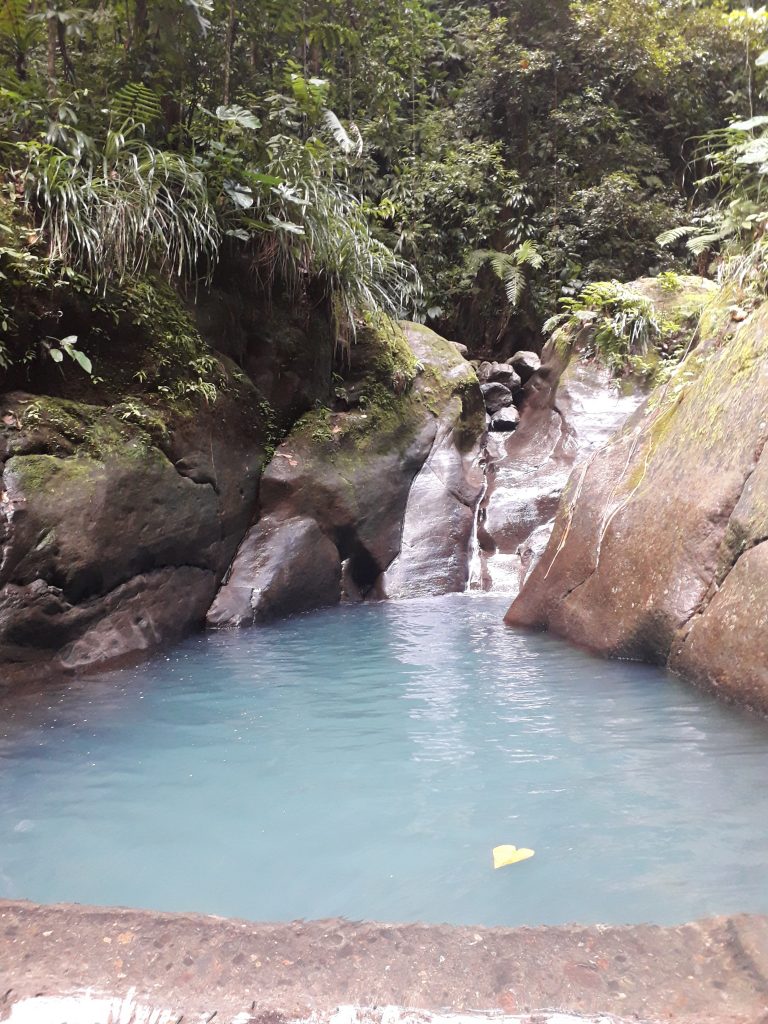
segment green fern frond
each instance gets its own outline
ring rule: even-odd
[[[572,315],[568,313],[560,313],[552,316],[546,320],[542,326],[542,333],[545,335],[550,335],[569,321]]]
[[[110,109],[116,120],[122,123],[129,121],[149,125],[159,120],[162,115],[160,97],[154,90],[149,88],[142,83],[137,82],[127,84],[120,89],[113,98]]]
[[[722,232],[712,232],[702,233],[688,239],[686,246],[693,255],[699,256],[705,253],[722,242],[724,237]]]
[[[522,242],[513,254],[518,265],[520,266],[527,265],[538,271],[543,266],[544,260],[536,245],[532,240],[529,239]]]
[[[532,240],[526,240],[511,253],[497,250],[474,250],[467,258],[466,273],[469,278],[475,278],[482,267],[487,264],[504,287],[508,304],[513,308],[519,305],[526,286],[526,279],[523,267],[528,266],[535,270],[543,267],[543,258]]]
[[[514,308],[518,305],[522,296],[525,286],[525,277],[521,269],[516,266],[512,266],[508,270],[503,280],[507,300],[510,306]]]
[[[0,37],[18,39],[23,33],[29,22],[29,5],[27,0],[0,0]]]
[[[466,267],[467,276],[475,277],[479,272],[483,265],[487,263],[492,254],[492,250],[473,250],[467,258]]]
[[[656,238],[656,243],[663,248],[670,246],[695,233],[699,230],[696,226],[689,225],[675,227],[664,232]]]
[[[488,261],[496,277],[503,283],[504,283],[510,272],[517,269],[514,259],[510,254],[496,251],[491,251]]]

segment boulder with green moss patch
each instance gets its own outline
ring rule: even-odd
[[[422,326],[378,323],[363,332],[352,352],[352,363],[339,389],[345,396],[339,409],[322,408],[304,417],[278,449],[262,480],[259,522],[249,531],[208,616],[212,626],[241,625],[341,601],[344,589],[348,597],[421,590],[426,583],[432,594],[460,589],[466,578],[466,552],[480,480],[473,468],[474,447],[485,425],[475,372],[453,345]],[[317,552],[316,572],[312,573],[309,546]]]
[[[719,333],[700,346],[652,396],[645,411],[571,476],[548,548],[507,615],[509,624],[545,627],[604,654],[662,663],[731,699],[768,711],[767,581],[764,551],[768,530],[768,306],[763,306],[736,329]],[[712,316],[711,323],[728,321],[726,296],[723,317]]]
[[[251,518],[262,459],[262,447],[254,425],[255,411],[224,393],[215,406],[179,411],[129,398],[109,407],[17,393],[3,395],[0,442],[3,470],[0,500],[0,659],[4,681],[60,670],[78,670],[139,653],[180,636],[202,622],[216,589]]]

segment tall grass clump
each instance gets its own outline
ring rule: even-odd
[[[202,264],[213,265],[222,235],[209,197],[206,180],[181,154],[155,148],[145,139],[142,125],[128,120],[119,129],[109,128],[102,141],[91,140],[68,151],[48,142],[34,141],[17,144],[16,149],[27,157],[24,178],[26,202],[36,215],[50,259],[81,272],[98,285],[144,274],[152,267],[169,276],[191,277]]]

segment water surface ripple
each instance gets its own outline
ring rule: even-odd
[[[548,636],[512,631],[503,627],[504,598],[461,596],[332,610],[249,631],[195,637],[147,664],[78,681],[37,701],[18,701],[5,711],[0,744],[0,895],[14,897],[206,912],[265,920],[323,917],[509,925],[578,921],[674,923],[710,914],[768,909],[768,723],[718,703],[649,667],[596,660]],[[502,843],[532,846],[535,859],[498,871],[491,870],[491,848]]]

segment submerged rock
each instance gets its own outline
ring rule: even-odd
[[[768,305],[727,335],[717,332],[682,363],[672,381],[653,396],[642,414],[571,476],[549,545],[506,617],[510,624],[545,627],[606,655],[647,660],[665,665],[726,697],[768,711],[768,555],[765,548],[768,531],[768,347]]]
[[[473,468],[477,440],[483,429],[481,398],[474,371],[454,345],[423,326],[405,323],[394,337],[362,340],[355,356],[365,376],[359,409],[347,412],[320,410],[304,418],[279,448],[262,478],[259,520],[250,530],[207,617],[210,626],[241,625],[341,601],[342,596],[388,596],[462,589],[466,576],[466,556],[474,506],[482,482]],[[410,376],[410,387],[395,390],[385,384],[394,374],[400,380]],[[318,554],[318,578],[308,584],[313,549]]]

